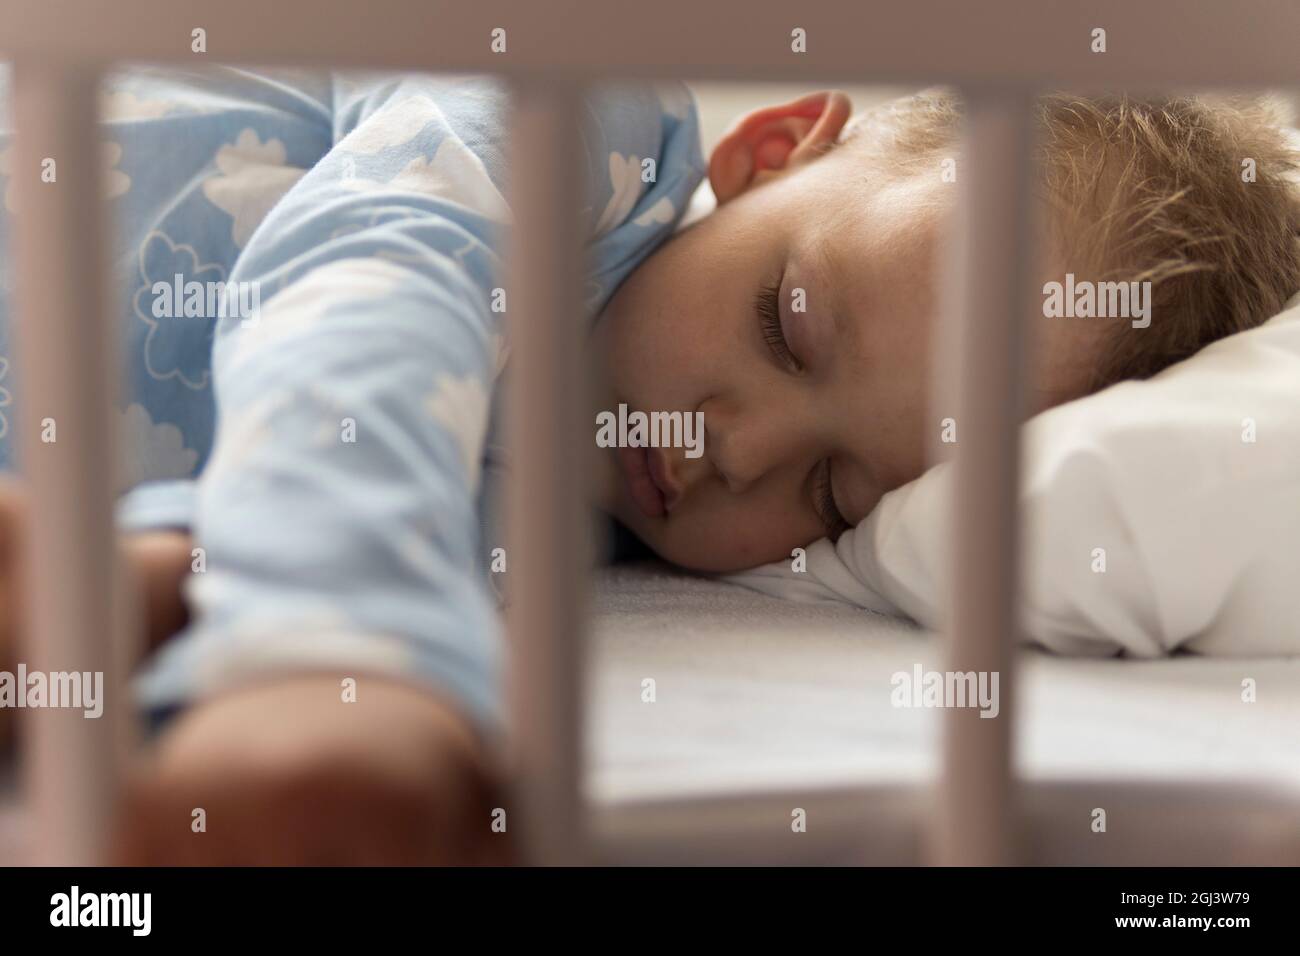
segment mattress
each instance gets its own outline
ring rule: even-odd
[[[600,803],[716,794],[740,790],[923,784],[936,774],[942,709],[892,706],[893,674],[944,669],[943,639],[906,621],[836,604],[793,604],[731,584],[683,574],[655,562],[602,569],[593,586],[586,748],[588,796]],[[1063,658],[1025,647],[1014,690],[1016,759],[1022,776],[1031,780],[1088,779],[1167,783],[1261,784],[1300,797],[1300,659],[1217,659],[1186,655],[1157,660]],[[1243,686],[1254,686],[1255,702],[1243,701]],[[653,703],[646,700],[646,680],[653,680]]]
[[[738,823],[735,793],[800,794],[800,805],[814,806],[813,791],[829,793],[826,813],[841,808],[849,828],[865,808],[855,793],[864,788],[889,796],[873,801],[871,813],[899,832],[890,860],[915,859],[915,786],[934,779],[942,710],[892,706],[893,674],[943,669],[942,639],[908,622],[838,604],[797,604],[650,563],[602,568],[593,586],[586,725],[587,794],[613,829],[627,829],[625,811],[685,801],[698,831],[682,843],[698,852],[714,822]],[[1058,781],[1106,782],[1098,797],[1117,796],[1115,781],[1134,784],[1126,799],[1149,820],[1167,819],[1170,843],[1183,843],[1191,812],[1219,821],[1241,806],[1237,789],[1225,794],[1221,804],[1206,803],[1214,785],[1260,787],[1282,800],[1253,807],[1246,820],[1255,842],[1244,850],[1237,831],[1205,846],[1202,857],[1166,857],[1170,863],[1232,862],[1234,855],[1278,846],[1277,834],[1292,831],[1300,804],[1300,659],[1215,659],[1186,655],[1162,660],[1068,659],[1024,647],[1015,690],[1017,762],[1022,776],[1050,788]],[[16,804],[14,783],[0,766],[0,865],[25,859],[25,817]],[[672,848],[652,815],[638,818],[646,840],[636,851],[644,859]],[[1091,843],[1081,841],[1054,849],[1047,861],[1088,861]],[[750,802],[756,831],[769,827],[768,804]],[[845,840],[836,836],[833,851],[811,860],[843,859]],[[1254,681],[1256,702],[1242,702],[1242,681]],[[887,859],[877,840],[861,859]],[[1179,810],[1164,783],[1178,786]],[[679,826],[683,816],[671,815],[664,826]],[[653,680],[653,703],[647,701],[647,680]]]

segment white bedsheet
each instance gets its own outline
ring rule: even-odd
[[[683,575],[656,564],[614,567],[600,572],[595,589],[588,741],[589,791],[597,800],[608,801],[755,787],[918,782],[935,773],[940,710],[891,707],[891,675],[920,663],[925,670],[943,669],[941,639],[904,621],[838,604],[795,604],[726,583]],[[1161,660],[1070,659],[1026,647],[1022,655],[1017,744],[1021,771],[1030,778],[1091,778],[1279,784],[1300,793],[1300,659],[1221,659],[1184,655]],[[1242,703],[1242,680],[1256,681],[1257,703]],[[655,703],[642,702],[642,680],[655,679]]]
[[[926,670],[943,668],[938,637],[904,621],[838,604],[799,605],[729,584],[680,574],[655,563],[606,569],[596,579],[587,731],[588,792],[601,804],[742,790],[923,782],[935,772],[940,711],[891,708],[890,676],[919,662]],[[1071,778],[1273,784],[1300,796],[1300,660],[1244,660],[1181,656],[1158,661],[1069,659],[1026,648],[1023,655],[1018,744],[1021,772],[1031,779]],[[0,779],[0,865],[22,859],[25,822]],[[1258,703],[1241,703],[1241,680],[1257,681]],[[655,679],[656,702],[642,703],[642,680]]]

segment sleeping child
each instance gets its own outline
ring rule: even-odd
[[[116,261],[127,352],[121,545],[159,649],[137,687],[159,737],[128,798],[120,854],[128,862],[478,862],[510,859],[510,836],[493,827],[493,808],[510,806],[502,781],[499,592],[488,557],[501,543],[499,393],[508,368],[498,251],[509,223],[506,89],[484,79],[228,70],[197,74],[137,69],[108,86],[105,129],[121,257]],[[584,303],[592,319],[591,354],[609,384],[592,415],[627,409],[701,416],[702,452],[640,444],[603,450],[595,504],[658,556],[698,572],[731,572],[788,559],[792,549],[839,538],[924,471],[939,249],[957,194],[944,162],[959,156],[959,103],[930,91],[854,120],[847,96],[827,90],[740,116],[703,163],[694,104],[686,87],[625,84],[586,97],[580,150],[588,260]],[[1039,104],[1041,199],[1051,227],[1043,267],[1052,277],[1150,283],[1150,324],[1033,318],[1026,414],[1033,415],[1130,378],[1146,378],[1220,338],[1264,323],[1300,285],[1291,153],[1275,116],[1255,101],[1050,97]],[[15,657],[22,499],[16,483],[2,497],[0,670]],[[718,208],[673,232],[706,174]],[[26,423],[13,402],[1,404],[3,449]],[[194,806],[207,809],[208,834],[189,831]],[[1242,186],[1240,157],[1256,160],[1257,180]]]

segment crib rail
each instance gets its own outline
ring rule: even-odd
[[[0,4],[0,56],[91,63],[120,59],[192,62],[189,39],[193,28],[206,29],[211,62],[353,66],[490,72],[537,77],[684,76],[696,79],[843,80],[1035,87],[1046,83],[1071,87],[1256,86],[1293,83],[1300,12],[1291,0],[1235,0],[1225,3],[1178,0],[1089,0],[1006,0],[978,5],[957,0],[913,0],[907,3],[845,3],[841,0],[713,0],[658,0],[650,17],[619,2],[499,0],[368,0],[363,5],[344,0],[124,0],[113,5],[84,0],[44,0]],[[1088,34],[1097,27],[1109,30],[1106,54],[1090,53]],[[808,53],[792,54],[789,33],[797,26],[808,32]],[[495,27],[507,28],[507,52],[491,53],[487,39]]]
[[[580,84],[620,76],[826,81],[944,82],[962,87],[970,103],[964,242],[949,279],[953,318],[965,326],[961,401],[965,422],[960,450],[951,647],[954,670],[1000,670],[1004,688],[1013,688],[1012,623],[1016,561],[1016,382],[1024,360],[1016,347],[1027,259],[1028,97],[1040,88],[1240,87],[1294,83],[1300,6],[1292,0],[1093,2],[926,0],[875,5],[828,0],[659,0],[652,16],[631,17],[622,4],[571,0],[432,3],[416,0],[221,0],[220,4],[166,0],[44,0],[0,4],[0,58],[14,60],[19,209],[16,227],[23,408],[48,410],[78,436],[51,449],[29,434],[22,455],[33,481],[31,659],[121,675],[128,629],[103,642],[104,624],[120,615],[103,570],[111,566],[110,425],[101,397],[111,392],[116,370],[104,270],[88,279],[63,263],[103,260],[95,164],[69,162],[68,157],[95,157],[91,84],[114,61],[341,66],[498,73],[514,79],[518,97],[515,202],[520,229],[513,251],[517,383],[511,401],[515,460],[529,462],[527,490],[519,467],[512,477],[512,532],[510,627],[517,657],[514,697],[527,835],[535,860],[569,862],[609,856],[587,837],[581,787],[583,600],[579,543],[580,482],[573,480],[579,400],[569,385],[577,379],[576,240],[565,212],[574,207],[562,174],[570,145],[555,132],[554,117],[572,116]],[[1019,859],[1017,790],[1011,755],[1011,719],[984,722],[957,708],[948,719],[928,860],[946,863],[997,863]],[[64,721],[50,710],[31,721],[29,777],[42,862],[99,862],[110,822],[118,763],[104,738],[120,739],[122,722]],[[716,815],[717,852],[754,838]],[[58,188],[47,188],[31,170],[55,153],[63,164]],[[1107,52],[1091,52],[1092,29],[1107,30]],[[807,53],[792,52],[791,30],[806,30]],[[493,53],[489,39],[505,28],[506,51]],[[193,30],[204,30],[206,53],[192,51]]]
[[[588,525],[581,496],[593,454],[580,418],[589,404],[576,384],[584,381],[583,319],[576,191],[570,171],[576,166],[575,143],[564,131],[578,122],[578,87],[559,82],[538,88],[520,84],[515,89],[515,135],[511,169],[530,171],[512,198],[518,225],[513,234],[510,329],[513,354],[529,354],[529,360],[516,363],[508,410],[512,470],[507,498],[508,548],[512,567],[506,625],[511,641],[516,773],[526,832],[534,837],[533,856],[556,864],[581,861],[585,854],[581,756],[585,613],[584,592]]]
[[[25,408],[39,410],[21,429],[22,466],[33,490],[27,550],[32,572],[25,632],[38,638],[26,651],[30,666],[36,671],[99,672],[105,674],[105,693],[118,700],[131,636],[120,600],[125,590],[111,587],[116,572],[113,545],[114,404],[103,399],[115,391],[116,356],[115,325],[108,311],[101,154],[95,128],[96,74],[68,61],[22,62],[16,67],[12,95],[18,136],[14,168],[35,171],[19,181],[15,267],[22,399]],[[86,720],[78,710],[45,709],[23,723],[31,736],[25,783],[45,862],[69,864],[100,856],[112,816],[125,737],[122,708],[107,708],[99,720]],[[44,184],[38,174],[46,157],[57,157],[54,184]],[[81,275],[70,275],[67,264],[80,261],[100,265]]]

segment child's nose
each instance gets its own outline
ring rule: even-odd
[[[693,478],[709,473],[721,478],[733,494],[743,493],[773,470],[788,463],[801,453],[802,446],[807,443],[808,433],[787,409],[783,415],[777,409],[756,406],[746,409],[729,408],[719,403],[711,408],[704,406],[704,452],[701,459],[686,462]]]

